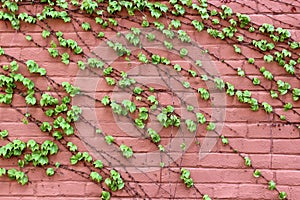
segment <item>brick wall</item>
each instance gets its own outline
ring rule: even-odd
[[[192,100],[198,108],[211,116],[214,109],[220,106],[225,118],[220,133],[229,139],[230,146],[222,144],[220,139],[213,145],[209,154],[202,159],[199,158],[199,152],[207,137],[204,125],[199,127],[196,134],[196,140],[187,139],[194,136],[186,131],[180,140],[173,142],[174,136],[179,130],[175,128],[169,128],[161,131],[162,144],[180,145],[184,141],[191,141],[184,153],[176,152],[176,159],[165,163],[165,167],[147,172],[140,172],[133,163],[134,170],[119,168],[127,187],[121,191],[112,193],[112,199],[201,199],[202,195],[207,194],[213,199],[277,199],[279,191],[285,191],[289,199],[296,200],[300,199],[300,142],[298,130],[300,106],[299,102],[293,103],[293,110],[284,113],[282,102],[291,102],[291,93],[279,100],[270,98],[269,90],[276,89],[276,81],[266,81],[257,68],[247,62],[246,58],[253,57],[258,67],[265,66],[278,79],[289,82],[293,88],[300,86],[299,78],[288,74],[275,63],[264,63],[262,53],[240,43],[243,55],[235,54],[231,40],[222,41],[209,36],[206,31],[197,32],[181,18],[184,28],[198,46],[210,50],[210,63],[214,63],[216,69],[224,80],[233,84],[236,89],[249,90],[259,102],[269,102],[275,111],[268,115],[261,109],[257,112],[252,112],[248,105],[240,103],[236,97],[226,96],[226,101],[214,106],[198,98],[196,102]],[[51,57],[47,50],[54,35],[46,39],[41,38],[41,31],[48,26],[51,31],[63,31],[65,39],[75,39],[89,57],[92,50],[104,58],[110,58],[108,53],[103,51],[103,40],[96,38],[91,31],[83,31],[80,26],[81,22],[91,21],[95,32],[103,31],[108,38],[116,38],[116,30],[123,30],[119,27],[112,30],[96,26],[87,15],[73,14],[72,23],[65,24],[60,20],[47,20],[36,25],[21,22],[21,29],[17,32],[11,28],[9,22],[0,21],[0,45],[8,56],[0,56],[1,66],[8,63],[13,59],[20,63],[20,72],[34,80],[36,88],[46,93],[49,85],[53,95],[63,94],[61,87],[56,94],[54,88],[60,88],[54,84],[66,81],[77,83],[81,76],[86,78],[80,88],[87,93],[92,92],[98,100],[108,94],[120,94],[111,86],[107,86],[102,76],[92,79],[86,74],[82,75],[76,64],[78,60],[87,58],[72,54],[70,64],[66,65]],[[56,142],[60,148],[59,154],[50,157],[50,163],[60,162],[61,166],[53,177],[48,177],[45,172],[46,167],[35,167],[29,165],[22,169],[29,176],[29,184],[22,186],[6,177],[0,177],[0,198],[4,200],[20,199],[25,200],[46,199],[71,200],[83,199],[90,200],[99,199],[105,183],[95,184],[86,175],[90,173],[88,165],[81,162],[75,166],[71,165],[69,160],[72,154],[65,148],[65,141],[72,141],[80,151],[90,151],[95,158],[101,158],[105,164],[108,154],[94,152],[85,141],[100,151],[106,151],[122,163],[126,163],[120,155],[107,147],[101,136],[93,134],[88,127],[83,136],[75,131],[77,136],[68,137],[62,142]],[[299,41],[300,35],[300,2],[292,0],[238,1],[226,3],[235,12],[248,14],[256,25],[268,23],[290,30],[292,40]],[[113,136],[118,144],[125,144],[132,147],[133,151],[149,164],[154,157],[146,153],[157,150],[155,145],[137,134],[136,130],[123,118],[116,117],[109,108],[97,102],[93,108],[96,116],[86,115],[87,119],[100,128],[106,133]],[[24,113],[29,112],[36,120],[49,121],[40,108],[25,105],[24,97],[15,93],[12,106],[0,104],[0,130],[9,130],[9,140],[18,139],[25,141],[33,139],[42,143],[45,139],[54,140],[47,133],[43,133],[35,123],[31,121],[26,126],[22,121]],[[127,71],[134,77],[144,83],[159,84],[162,78],[170,79],[170,75],[157,76],[157,72],[151,68],[139,67],[140,63],[134,62],[130,65],[122,58],[118,58],[111,63],[116,69]],[[164,105],[173,104],[180,113],[183,105],[174,94],[165,90],[156,94],[160,103]],[[47,77],[40,77],[29,73],[23,62],[30,59],[34,60],[47,70]],[[180,179],[180,167],[188,168],[194,181],[194,187],[187,189]],[[131,19],[117,18],[119,26],[140,27],[138,22],[143,15],[139,13]],[[11,168],[18,168],[18,158],[8,159],[0,158],[0,167]],[[263,87],[252,85],[251,79],[237,76],[237,68],[242,68],[248,77],[259,77]],[[172,61],[180,63],[188,69],[192,63],[183,60],[177,55],[172,55],[167,51],[160,51],[163,55],[172,57]],[[36,13],[41,11],[41,5],[21,5],[20,11]],[[194,87],[207,87],[199,78],[191,81]],[[276,182],[278,191],[268,190],[268,183],[271,179]],[[208,7],[213,8],[222,5],[221,1],[211,0]],[[258,168],[264,177],[255,178],[252,173]],[[251,159],[252,167],[245,166],[243,156]],[[160,45],[153,45],[150,53],[159,53]],[[160,85],[155,86],[163,89],[178,88],[173,82],[170,88]],[[249,37],[262,39],[266,37],[261,34],[253,34]],[[279,118],[280,114],[285,114],[288,122],[283,122]],[[78,99],[79,104],[85,105],[88,99]],[[33,40],[28,42],[25,38],[26,34],[32,36]],[[296,64],[296,75],[299,77],[299,64]],[[183,78],[190,80],[187,74],[182,74]],[[59,47],[60,52],[71,52]],[[8,142],[1,139],[0,144],[4,145]],[[105,168],[116,167],[106,163]],[[198,18],[191,14],[188,19]],[[75,124],[80,130],[81,123]],[[201,141],[199,145],[194,141]],[[162,22],[169,23],[168,19]]]

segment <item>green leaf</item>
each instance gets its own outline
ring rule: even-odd
[[[46,30],[44,30],[43,29],[42,36],[44,39],[50,36],[50,31]]]
[[[81,25],[83,30],[87,31],[91,29],[91,27],[89,23],[87,22],[83,22],[82,25]]]
[[[69,141],[67,144],[67,147],[69,147],[69,151],[74,152],[76,152],[78,148],[77,147],[76,145]]]
[[[52,126],[48,123],[50,122],[43,122],[41,126],[40,125],[40,129],[44,132],[50,132],[52,130]]]
[[[210,93],[204,88],[198,88],[198,93],[200,93],[201,98],[206,101],[210,98]]]
[[[181,48],[180,51],[180,57],[182,58],[187,55],[188,55],[188,50],[185,48]]]
[[[184,121],[186,122],[185,123],[189,132],[193,133],[197,130],[197,126],[195,122],[192,120],[188,119]]]
[[[190,83],[186,81],[183,81],[182,83],[183,87],[188,88],[186,89],[190,88]]]
[[[284,111],[287,111],[292,109],[293,107],[294,106],[290,103],[286,103],[284,106]]]
[[[262,104],[264,108],[264,109],[267,113],[271,113],[273,110],[272,106],[266,102],[263,102]]]
[[[6,175],[6,169],[4,168],[0,168],[0,177],[4,175]]]
[[[3,48],[0,47],[0,57],[2,54],[3,56],[5,52],[4,52]]]
[[[264,55],[264,62],[265,60],[268,64],[269,63],[273,61],[273,56],[271,55]]]
[[[287,196],[286,192],[280,192],[279,195],[279,199],[282,200],[286,199],[287,197]]]
[[[198,123],[204,124],[206,121],[206,120],[205,116],[201,113],[196,113],[196,116]]]
[[[129,158],[132,157],[133,153],[132,149],[124,144],[121,144],[120,147],[120,149],[122,153],[125,158]]]
[[[105,191],[102,191],[101,196],[101,200],[109,200],[111,196],[109,192]]]
[[[248,61],[249,64],[254,64],[255,60],[254,58],[249,58]]]
[[[239,54],[241,54],[241,47],[240,49],[237,45],[233,45],[234,49],[235,52]]]
[[[26,38],[26,40],[31,41],[32,41],[32,37],[29,35],[27,35]]]
[[[101,102],[104,106],[109,105],[110,101],[109,96],[106,95],[102,98]]]
[[[209,122],[208,126],[205,128],[209,131],[211,131],[215,130],[216,126],[215,123]]]
[[[211,199],[206,193],[203,197],[203,200],[211,200]]]
[[[8,135],[8,131],[6,130],[4,130],[0,132],[0,136],[2,140],[3,139],[7,137]]]
[[[221,137],[222,141],[223,146],[224,145],[228,145],[229,143],[228,139],[222,135]]]
[[[246,76],[245,75],[244,69],[243,71],[241,68],[237,68],[238,75],[242,77]]]
[[[116,84],[115,80],[113,78],[109,77],[105,77],[105,79],[107,83],[107,84],[111,86]]]
[[[114,137],[109,135],[107,136],[105,136],[106,143],[110,145],[114,142]]]
[[[182,168],[181,169],[181,174],[180,179],[183,180],[183,181],[186,186],[187,187],[189,188],[193,186],[194,185],[193,180],[194,179],[190,178],[190,171],[186,169]]]
[[[47,176],[53,176],[55,173],[54,169],[52,168],[47,168],[46,172]]]
[[[271,190],[275,190],[276,188],[276,183],[272,180],[268,182],[268,189]]]
[[[253,174],[254,177],[259,178],[261,175],[261,171],[256,169]]]
[[[249,167],[253,164],[252,163],[249,157],[247,156],[244,157],[245,165]]]
[[[102,177],[99,173],[95,172],[91,172],[90,175],[91,179],[96,182],[100,183],[102,181]]]
[[[101,160],[96,160],[96,162],[95,160],[93,164],[95,168],[102,169],[103,168],[103,164]]]
[[[252,81],[254,85],[259,85],[260,83],[260,79],[259,79],[256,77],[254,77]]]
[[[135,124],[138,128],[143,129],[145,126],[145,124],[142,119],[137,118],[136,120],[135,118]]]

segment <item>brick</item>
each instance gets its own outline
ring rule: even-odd
[[[300,194],[300,187],[298,186],[294,186],[290,189],[291,191],[291,197],[292,199],[296,199],[299,198]]]
[[[272,120],[272,114],[267,115],[264,111],[260,110],[256,112],[255,113],[248,108],[238,108],[240,109],[233,108],[230,108],[226,109],[226,121],[231,122],[266,122],[270,121],[271,118]],[[255,118],[252,117],[256,116],[255,117]]]
[[[272,168],[277,169],[286,169],[286,170],[290,169],[295,170],[299,169],[299,165],[300,156],[296,155],[273,155],[272,160]]]
[[[278,194],[276,192],[268,190],[266,184],[262,185],[244,184],[240,184],[238,190],[238,194],[239,198],[246,199],[250,198],[251,199],[266,199],[270,198],[272,199],[276,199]]]
[[[101,194],[101,188],[99,187],[100,186],[94,183],[86,183],[85,189],[85,193],[84,193],[86,197],[98,197],[99,199],[99,195]]]
[[[240,152],[247,153],[269,153],[270,151],[271,145],[271,141],[268,139],[245,139],[235,138],[231,138],[229,141],[232,147]],[[222,146],[221,150],[225,149],[224,150],[228,151],[227,148]]]
[[[258,5],[258,10],[261,12],[281,12],[290,11],[291,8],[287,2],[279,2],[268,0],[269,1],[260,2]]]
[[[84,196],[85,194],[85,182],[65,182],[60,188],[60,193],[61,195],[70,196]]]
[[[214,197],[220,199],[222,198],[233,199],[238,197],[238,193],[239,185],[227,184],[222,184],[224,185],[218,184],[214,187]]]
[[[290,171],[282,170],[277,170],[276,173],[277,183],[283,185],[299,185],[300,174],[298,170],[288,170]]]
[[[29,196],[29,195],[33,196],[35,194],[35,190],[34,185],[28,184],[30,185],[23,186],[15,182],[14,182],[12,183],[11,184],[10,191],[11,195],[16,195]]]
[[[9,182],[3,182],[5,181],[1,182],[2,190],[1,188],[0,193],[1,197],[3,195],[8,195],[10,190],[10,187],[11,183]],[[2,178],[1,179],[2,181]]]
[[[272,134],[274,138],[280,138],[287,139],[298,138],[299,136],[299,131],[296,127],[292,125],[278,124],[277,126],[273,126],[272,129]]]
[[[35,194],[38,196],[59,196],[60,194],[60,187],[62,187],[59,183],[55,182],[41,182],[37,184],[36,189],[37,193]]]
[[[273,24],[273,20],[272,17],[266,15],[260,14],[255,14],[251,15],[251,22],[260,26],[264,23]]]
[[[277,139],[273,141],[273,152],[276,153],[280,153],[291,154],[295,153],[295,155],[298,151],[298,147],[300,143],[300,140],[298,139],[288,140],[290,139]]]

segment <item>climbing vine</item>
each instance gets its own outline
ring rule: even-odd
[[[195,191],[197,197],[207,200],[212,198],[197,187],[193,180],[194,173],[170,156],[164,137],[159,131],[148,125],[153,121],[157,122],[161,129],[187,131],[200,149],[202,142],[199,130],[204,127],[205,132],[210,133],[221,141],[222,145],[240,157],[245,166],[253,171],[253,176],[264,181],[268,189],[274,191],[279,199],[288,199],[286,191],[279,190],[274,180],[269,180],[262,171],[256,168],[249,155],[236,149],[230,142],[230,137],[220,131],[218,127],[221,122],[211,113],[201,107],[197,107],[173,90],[180,88],[197,94],[197,103],[213,104],[213,93],[223,93],[241,103],[254,112],[262,111],[281,120],[280,124],[290,125],[300,130],[300,122],[288,117],[290,113],[299,118],[299,108],[300,87],[289,81],[299,82],[300,42],[296,41],[288,30],[268,23],[259,24],[252,22],[250,16],[236,12],[225,4],[218,7],[205,0],[194,1],[190,0],[171,0],[166,2],[139,0],[128,1],[98,0],[69,1],[61,0],[21,1],[1,0],[0,23],[6,24],[8,30],[13,30],[29,44],[40,49],[48,55],[37,55],[33,60],[17,56],[8,50],[9,46],[1,41],[0,46],[1,65],[0,80],[1,93],[0,100],[2,113],[9,108],[21,115],[23,124],[33,124],[51,138],[43,141],[14,139],[14,132],[0,128],[0,137],[4,142],[0,149],[1,159],[10,159],[14,157],[18,160],[17,166],[0,168],[0,176],[6,176],[22,185],[30,184],[30,178],[26,173],[26,167],[31,166],[43,168],[47,176],[55,176],[57,171],[61,169],[68,170],[92,181],[100,187],[99,196],[103,199],[107,200],[121,190],[134,197],[151,198],[145,189],[139,184],[135,188],[127,182],[137,182],[132,174],[127,170],[119,156],[115,157],[101,148],[97,149],[82,138],[76,123],[83,122],[109,146],[117,147],[119,155],[128,161],[135,158],[135,148],[116,137],[108,131],[104,131],[84,115],[84,107],[71,102],[79,96],[92,100],[98,105],[110,110],[115,116],[128,119],[140,135],[171,161],[178,170],[173,172],[177,174],[178,180],[188,188]],[[47,67],[40,64],[40,56],[48,56],[55,62],[59,62],[82,72],[87,72],[102,80],[109,92],[101,97],[93,96],[71,81],[58,81],[47,73]],[[97,53],[97,48],[90,44],[89,39],[114,51],[120,61],[131,67],[136,64],[153,66],[161,77],[167,77],[175,81],[167,88],[150,86],[107,60],[104,52]],[[254,77],[243,65],[236,68],[230,61],[220,58],[218,54],[197,44],[190,30],[196,35],[202,33],[207,34],[216,41],[232,47],[232,51],[252,69],[257,71]],[[235,82],[223,79],[222,74],[212,74],[202,56],[207,56],[235,72],[239,78],[249,80],[254,90],[241,89]],[[124,177],[115,166],[111,166],[107,160],[98,159],[90,152],[79,148],[74,138],[82,141],[89,149],[93,149],[118,163],[125,172]],[[179,107],[172,102],[165,103],[160,97],[161,93],[171,94],[189,114],[184,116]],[[61,164],[59,160],[53,160],[52,156],[60,153],[61,150],[70,152],[69,165]],[[115,87],[133,95],[130,99],[117,100],[112,94]],[[287,80],[273,73],[273,69],[268,67],[268,63],[275,63],[276,67],[283,68]],[[146,47],[145,42],[153,46],[158,44],[174,56]],[[257,58],[250,57],[243,51],[246,47],[261,55]],[[188,148],[188,143],[184,140],[179,144],[182,156]],[[22,97],[25,104],[20,107],[14,103],[16,96]],[[268,92],[268,98],[260,99],[255,90]],[[72,26],[74,39],[65,31],[63,26]],[[82,162],[86,171],[77,170],[69,166],[75,166]],[[168,168],[167,163],[160,161],[159,168]],[[32,26],[39,30],[38,36],[31,31]],[[231,126],[224,124],[233,133],[238,133]],[[47,88],[41,86],[40,81],[46,82]],[[182,61],[190,60],[188,68]],[[197,48],[198,52],[192,52],[189,47]],[[198,58],[192,57],[194,53],[199,53]],[[277,104],[273,105],[273,99],[279,100]],[[272,90],[265,84],[272,83]],[[62,70],[54,65],[56,71]],[[63,23],[60,27],[54,23]],[[42,112],[42,116],[35,111]]]

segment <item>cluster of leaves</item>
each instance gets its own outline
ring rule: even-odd
[[[181,169],[181,174],[180,178],[188,188],[192,187],[194,184],[193,180],[190,176],[190,171],[186,169],[182,168]]]
[[[157,119],[160,123],[160,124],[166,128],[170,126],[180,127],[180,119],[176,114],[174,111],[175,111],[175,108],[173,106],[169,105],[167,107],[163,108],[162,109],[161,113],[157,115]]]

